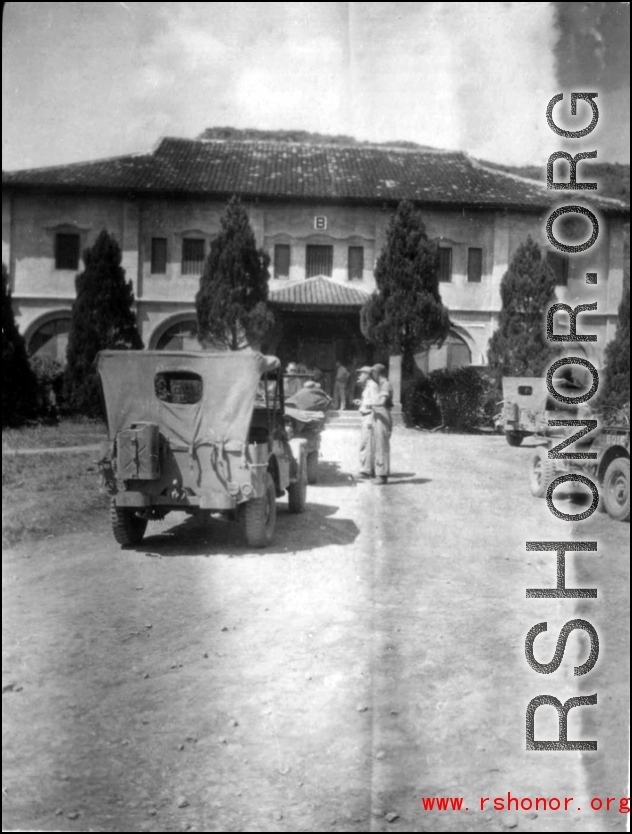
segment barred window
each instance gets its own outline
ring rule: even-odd
[[[58,233],[55,238],[55,269],[60,270],[75,270],[79,269],[80,238],[79,234]]]
[[[274,248],[274,278],[288,278],[290,270],[290,246],[287,244],[276,244]]]
[[[182,274],[195,275],[200,275],[203,271],[205,256],[205,243],[204,239],[190,238],[184,238],[182,242],[182,266],[181,268]]]
[[[439,282],[451,282],[452,276],[452,249],[448,247],[441,247],[439,250]]]
[[[363,280],[364,262],[364,247],[360,246],[349,246],[348,251],[348,280]]]
[[[307,245],[306,250],[306,278],[322,275],[331,277],[333,269],[333,246],[329,245]]]
[[[568,274],[569,260],[567,256],[556,252],[548,252],[546,256],[546,261],[553,271],[555,276],[555,281],[557,286],[568,286]]]
[[[166,274],[167,260],[167,238],[152,238],[151,245],[151,274]]]
[[[468,248],[467,278],[468,282],[481,282],[482,278],[482,248]]]

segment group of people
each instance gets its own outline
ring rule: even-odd
[[[374,485],[386,485],[390,472],[390,438],[392,431],[393,388],[387,377],[385,365],[377,364],[372,367],[364,366],[358,370],[359,383],[362,387],[362,397],[355,402],[362,417],[360,445],[360,477],[371,478]]]
[[[390,472],[390,439],[392,428],[393,388],[388,379],[385,366],[380,363],[373,366],[363,366],[357,370],[358,384],[362,389],[361,399],[352,400],[361,415],[360,460],[360,478],[371,478],[374,485],[383,485],[387,483]],[[308,411],[326,411],[332,404],[332,400],[321,387],[317,379],[303,381],[299,366],[295,363],[290,363],[287,368],[286,387],[287,400],[298,408]],[[347,390],[350,373],[341,363],[336,362],[333,407],[345,409],[347,402]]]

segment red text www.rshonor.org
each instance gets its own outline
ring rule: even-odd
[[[583,806],[584,810],[599,811],[617,811],[622,814],[630,813],[630,797],[594,797],[584,802],[573,797],[534,797],[515,797],[509,792],[503,797],[479,797],[477,810],[514,811],[581,811]],[[421,797],[422,810],[429,811],[468,811],[470,808],[463,797]]]

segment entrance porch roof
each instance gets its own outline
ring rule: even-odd
[[[359,288],[342,284],[323,276],[318,276],[292,283],[283,287],[270,289],[269,302],[277,308],[288,310],[307,311],[315,311],[358,312],[360,307],[369,299],[369,293]]]

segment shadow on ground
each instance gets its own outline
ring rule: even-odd
[[[152,525],[150,521],[146,536],[140,544],[126,549],[153,558],[168,557],[230,555],[236,557],[279,553],[309,551],[334,545],[348,545],[354,542],[360,531],[353,519],[331,518],[338,510],[338,506],[312,503],[308,501],[305,513],[290,515],[285,504],[278,504],[275,535],[272,544],[266,548],[252,548],[246,544],[241,523],[219,517],[189,517],[158,533],[152,533]]]
[[[356,480],[352,474],[343,470],[337,462],[326,461],[320,460],[318,466],[316,486],[331,487],[352,487],[356,486]],[[308,497],[309,495],[309,486],[308,488]]]

